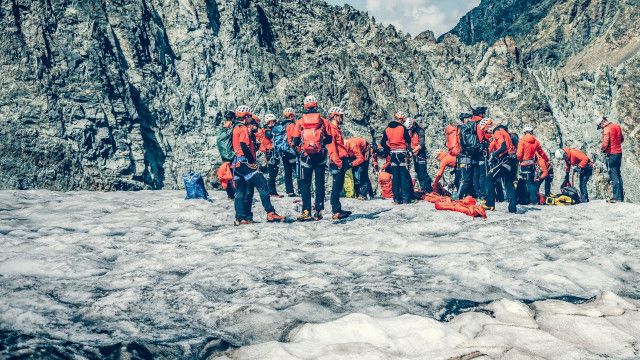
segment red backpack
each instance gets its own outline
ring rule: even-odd
[[[311,114],[304,114],[302,117],[302,132],[301,137],[302,143],[300,149],[308,155],[321,153],[324,148],[324,142],[325,134],[324,121],[318,113],[313,113]]]

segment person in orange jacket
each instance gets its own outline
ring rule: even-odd
[[[284,196],[278,194],[276,184],[280,161],[279,157],[274,154],[273,143],[273,129],[277,122],[277,118],[272,114],[265,114],[265,127],[258,130],[256,134],[256,138],[259,144],[259,152],[263,153],[265,157],[268,176],[268,185],[270,197],[281,198]]]
[[[371,154],[371,145],[363,138],[350,138],[345,141],[345,145],[346,147],[352,162],[352,169],[354,177],[354,187],[357,198],[362,200],[374,198],[373,189],[369,176],[369,161]]]
[[[518,143],[516,154],[516,157],[519,162],[520,168],[520,178],[524,181],[528,196],[529,204],[537,204],[539,199],[538,195],[540,184],[539,180],[536,175],[537,166],[536,157],[538,157],[547,162],[550,160],[547,155],[543,150],[540,143],[534,135],[534,130],[532,126],[526,125],[523,130],[524,134]],[[544,169],[545,173],[548,169]]]
[[[406,118],[404,125],[409,131],[411,138],[411,145],[412,157],[414,165],[414,168],[418,182],[422,191],[428,193],[433,192],[432,181],[428,173],[427,165],[428,157],[426,149],[426,138],[425,129],[417,123],[415,119],[411,118]]]
[[[398,111],[394,116],[394,120],[390,122],[388,126],[385,130],[380,144],[385,155],[389,155],[391,159],[392,188],[395,204],[409,204],[412,202],[413,192],[412,180],[409,171],[409,158],[411,150],[411,137],[408,129],[404,128],[404,122],[408,116],[404,111]]]
[[[271,132],[272,136],[274,154],[278,160],[282,162],[284,173],[284,183],[287,196],[292,197],[298,196],[295,192],[293,179],[296,172],[297,154],[295,150],[291,144],[292,140],[292,135],[296,126],[294,120],[295,116],[295,112],[293,108],[287,108],[282,111],[283,119],[273,127]]]
[[[589,202],[589,198],[587,184],[593,172],[593,164],[587,155],[578,149],[574,149],[567,147],[556,150],[555,157],[559,160],[565,160],[565,176],[563,184],[563,187],[570,183],[569,179],[572,166],[575,172],[579,173],[581,202]]]
[[[340,127],[343,123],[344,119],[344,111],[338,107],[333,107],[329,109],[329,124],[328,131],[331,138],[331,142],[327,146],[330,160],[329,169],[332,176],[332,188],[330,198],[330,202],[332,209],[332,219],[337,220],[346,218],[350,216],[352,212],[343,210],[340,200],[340,196],[344,188],[346,171],[352,166],[348,151],[345,145],[342,131]]]
[[[262,174],[258,170],[258,166],[256,162],[256,140],[255,135],[252,129],[257,126],[257,122],[253,120],[253,116],[249,107],[242,105],[237,108],[235,113],[236,117],[236,124],[233,130],[232,144],[235,157],[231,166],[233,170],[235,189],[236,192],[234,201],[235,211],[235,225],[245,225],[253,223],[253,214],[251,210],[253,200],[254,190],[258,190],[262,204],[267,214],[267,222],[283,222],[285,218],[277,214],[271,202],[269,194],[266,180]]]
[[[541,156],[536,155],[536,183],[538,184],[538,188],[544,181],[544,196],[546,197],[550,196],[551,192],[551,188],[554,178],[554,174],[553,167],[550,160],[546,160]]]
[[[602,139],[601,150],[606,156],[606,163],[608,168],[613,190],[613,195],[609,202],[620,202],[624,201],[624,190],[623,181],[621,173],[622,153],[622,145],[624,141],[624,138],[622,130],[619,124],[613,123],[603,116],[596,120],[597,126],[598,129],[602,129]]]
[[[442,186],[438,183],[444,174],[447,169],[452,169],[454,174],[454,185],[457,189],[459,181],[456,170],[457,162],[456,156],[454,156],[444,151],[440,151],[436,157],[440,164],[439,170],[437,174],[434,179],[432,186],[434,192]]]
[[[516,200],[517,202],[514,183],[516,172],[516,149],[513,143],[510,135],[504,126],[495,124],[489,119],[484,126],[492,135],[488,150],[490,155],[488,161],[489,169],[486,181],[486,209],[491,210],[495,210],[496,186],[499,183],[506,190],[507,200],[509,204],[508,208],[510,213],[517,213]]]
[[[322,213],[325,203],[325,175],[327,163],[327,145],[333,142],[329,131],[330,125],[328,120],[322,117],[318,109],[318,101],[315,96],[306,96],[303,103],[305,111],[294,127],[291,136],[291,145],[296,148],[299,154],[300,169],[299,180],[300,193],[302,200],[302,212],[298,217],[298,221],[320,221],[323,217]],[[312,215],[312,201],[311,186],[313,179],[315,187],[315,210]]]

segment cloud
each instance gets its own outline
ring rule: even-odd
[[[402,30],[411,34],[416,35],[426,30],[431,30],[438,36],[452,29],[463,15],[479,4],[480,0],[365,0],[334,0],[330,3],[348,3],[357,8],[367,11],[378,20],[383,23],[391,24]]]

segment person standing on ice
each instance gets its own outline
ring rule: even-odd
[[[283,222],[285,218],[277,214],[271,202],[267,183],[265,178],[258,170],[258,166],[256,160],[256,139],[253,131],[250,127],[257,127],[257,123],[253,118],[250,108],[244,105],[237,107],[235,112],[236,122],[233,132],[232,142],[235,155],[232,164],[235,186],[235,197],[234,201],[235,213],[235,219],[234,226],[253,224],[252,206],[254,190],[258,190],[262,204],[267,214],[267,222]]]
[[[351,166],[351,162],[348,151],[344,143],[344,139],[341,128],[344,118],[344,111],[338,107],[332,107],[329,111],[329,120],[328,132],[331,137],[331,141],[327,146],[327,148],[330,160],[329,169],[332,176],[332,186],[330,200],[333,215],[331,219],[337,220],[349,217],[353,212],[343,210],[340,200],[340,196],[344,186],[346,172]]]
[[[344,141],[352,164],[352,169],[354,176],[354,188],[356,197],[360,200],[365,200],[374,197],[373,188],[369,176],[369,165],[371,154],[371,145],[363,138],[351,138]]]
[[[304,113],[301,119],[297,121],[292,133],[292,145],[298,149],[300,165],[300,177],[299,182],[302,201],[303,211],[298,217],[298,221],[318,221],[322,219],[325,199],[325,174],[327,162],[327,145],[333,141],[328,131],[329,127],[329,123],[326,119],[322,117],[318,110],[318,100],[313,96],[307,96],[304,100]],[[315,177],[315,210],[312,216],[311,191],[311,186],[313,177]]]
[[[488,210],[495,210],[496,190],[496,185],[499,184],[506,190],[507,200],[509,204],[508,208],[510,213],[517,213],[516,200],[516,195],[514,186],[514,182],[516,174],[516,150],[511,137],[504,126],[495,124],[489,119],[484,119],[479,123],[479,128],[492,134],[492,140],[489,146],[489,154],[488,164],[489,168],[486,181],[486,204],[483,206]]]
[[[475,154],[472,160],[472,165],[474,169],[473,174],[473,186],[476,198],[481,200],[485,200],[487,195],[485,191],[487,179],[487,172],[488,148],[491,140],[485,136],[487,132],[479,131],[478,125],[476,127],[476,131],[480,145],[480,151]],[[473,114],[469,121],[479,124],[481,120],[488,119],[486,115],[489,109],[485,106],[476,106],[473,110]]]
[[[380,144],[383,150],[382,152],[389,155],[391,163],[392,185],[393,196],[395,204],[410,204],[413,196],[411,176],[409,172],[409,158],[411,151],[411,137],[408,130],[404,127],[404,123],[408,115],[403,111],[399,111],[394,115],[394,119],[385,130]]]
[[[624,201],[624,196],[623,181],[621,173],[622,151],[622,144],[624,141],[624,137],[620,125],[611,122],[604,116],[596,119],[597,129],[602,129],[602,139],[601,150],[606,156],[606,162],[608,169],[613,190],[613,195],[609,202],[620,202]]]
[[[411,147],[415,172],[422,191],[429,193],[433,191],[432,185],[432,181],[428,173],[427,164],[428,156],[426,150],[425,130],[414,119],[409,117],[405,121],[404,126],[409,130],[411,138]]]
[[[283,196],[278,194],[277,191],[276,183],[280,161],[279,157],[274,153],[273,136],[273,129],[277,121],[276,117],[272,114],[265,114],[265,127],[259,130],[256,136],[259,143],[259,152],[263,153],[265,157],[268,176],[268,187],[270,196],[276,198],[282,198]]]
[[[273,148],[275,156],[282,162],[284,173],[284,183],[287,196],[292,197],[298,196],[297,195],[294,190],[293,180],[297,159],[297,154],[291,144],[295,125],[294,119],[295,117],[295,112],[293,108],[287,108],[282,112],[283,120],[276,124],[272,130],[273,140]]]
[[[556,150],[555,155],[556,159],[565,161],[566,168],[564,181],[562,187],[564,187],[570,184],[570,173],[572,166],[574,172],[579,174],[580,185],[579,183],[581,203],[589,202],[589,198],[587,184],[593,173],[593,164],[587,155],[578,149],[574,149],[567,147],[564,148]]]
[[[543,150],[539,141],[534,135],[534,130],[532,126],[528,125],[523,128],[524,135],[520,140],[517,147],[516,156],[520,166],[520,177],[524,181],[528,196],[528,200],[530,204],[537,204],[539,200],[538,194],[540,185],[540,180],[537,176],[537,157],[539,157],[546,162],[549,162],[549,157]]]

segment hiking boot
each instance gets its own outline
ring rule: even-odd
[[[616,199],[610,199],[606,201],[608,202],[606,203],[617,203],[620,201]]]
[[[287,219],[286,218],[280,215],[275,212],[269,212],[267,215],[267,222],[283,222]]]
[[[363,196],[359,196],[358,195],[357,200],[364,201],[368,200],[367,199],[367,198]]]
[[[332,215],[332,219],[334,220],[338,220],[343,219],[348,217],[353,213],[349,211],[340,211],[342,212],[335,213]]]
[[[313,221],[314,219],[308,210],[304,210],[297,218],[298,221],[304,222],[309,221]]]
[[[248,225],[253,224],[253,221],[245,220],[238,220],[237,218],[234,222],[234,226]]]
[[[275,194],[271,194],[270,197],[273,198],[284,198],[284,196],[283,195]]]
[[[488,211],[495,211],[495,206],[488,206],[485,204],[479,206],[483,207],[482,208]]]
[[[294,193],[288,193],[287,196],[290,197],[298,197],[298,195]]]
[[[313,217],[313,218],[315,221],[319,221],[323,219],[323,216],[321,211],[315,211]]]

